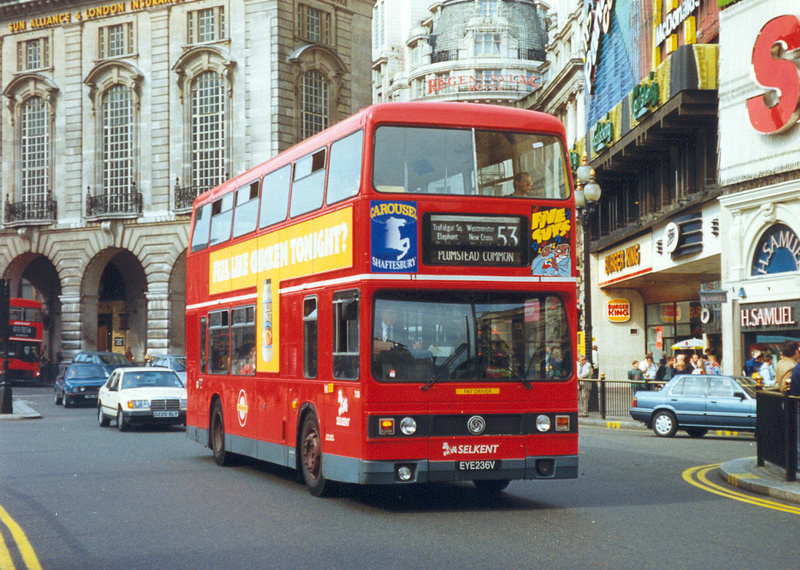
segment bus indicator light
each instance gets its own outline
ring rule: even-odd
[[[379,420],[379,435],[383,435],[385,436],[390,435],[394,435],[395,431],[393,418],[384,418]]]
[[[556,431],[564,432],[570,430],[570,419],[568,415],[556,415]]]

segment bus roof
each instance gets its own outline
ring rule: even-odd
[[[247,184],[281,166],[306,155],[368,124],[390,123],[412,125],[434,125],[452,127],[496,128],[506,130],[530,130],[545,134],[550,134],[565,138],[565,129],[561,121],[551,115],[535,111],[477,103],[435,102],[414,101],[383,103],[372,105],[285,150],[277,155],[205,192],[195,199],[195,208],[215,199],[235,188]]]

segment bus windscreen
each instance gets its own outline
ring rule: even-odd
[[[499,196],[558,199],[569,198],[569,188],[563,147],[556,136],[527,133],[478,130],[396,126],[383,126],[376,129],[373,171],[373,185],[378,192],[421,194]],[[515,191],[515,183],[524,176],[529,184],[524,194]]]

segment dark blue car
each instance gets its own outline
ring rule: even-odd
[[[66,407],[79,403],[88,403],[95,405],[99,388],[107,381],[107,375],[103,366],[92,363],[76,363],[72,362],[57,379],[54,386],[55,396],[55,405],[62,404]]]
[[[711,429],[754,431],[756,424],[756,411],[755,382],[752,378],[720,375],[677,375],[659,391],[636,391],[630,413],[634,420],[641,421],[661,437],[671,437],[679,430],[684,430],[692,437],[701,437]]]

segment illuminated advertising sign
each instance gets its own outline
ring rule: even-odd
[[[793,59],[793,53],[800,48],[800,19],[793,15],[784,15],[772,19],[763,26],[754,45],[752,55],[752,75],[757,85],[767,90],[764,94],[747,99],[747,110],[750,122],[755,130],[764,134],[775,134],[783,132],[795,125],[800,117],[800,75]]]

